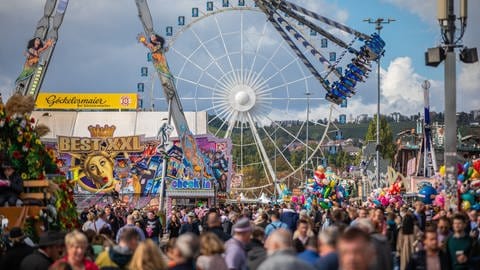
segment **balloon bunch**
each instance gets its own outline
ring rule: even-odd
[[[463,164],[457,163],[457,185],[461,200],[461,208],[466,211],[472,209],[476,210],[480,210],[480,159],[472,161],[468,161]],[[445,175],[445,166],[441,166],[439,170],[439,174],[444,177]]]
[[[466,211],[470,209],[480,210],[480,171],[480,160],[468,161],[463,164],[457,164],[457,182],[461,196],[460,196],[462,201],[461,204],[462,209]]]
[[[400,206],[404,204],[402,197],[400,193],[390,193],[389,188],[384,188],[386,189],[378,189],[372,192],[370,198],[369,197],[370,206],[373,207],[386,207],[390,205],[395,206]]]
[[[348,192],[343,185],[340,185],[338,178],[329,166],[326,170],[323,166],[318,166],[314,174],[314,178],[309,180],[307,183],[307,191],[313,195],[317,200],[318,205],[324,209],[332,208],[333,202],[341,203],[349,196]],[[307,202],[308,204],[308,197]]]

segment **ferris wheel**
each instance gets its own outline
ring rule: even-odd
[[[339,38],[334,36],[335,28],[312,30],[304,20],[296,20],[287,14],[267,9],[260,0],[250,1],[241,0],[235,1],[206,1],[178,16],[176,21],[165,28],[167,57],[184,110],[208,111],[209,132],[219,137],[231,138],[233,147],[232,156],[237,176],[243,177],[244,183],[254,174],[257,180],[255,185],[235,187],[237,191],[258,193],[271,190],[274,183],[287,182],[292,186],[301,184],[317,165],[325,163],[324,154],[328,149],[328,142],[335,139],[339,132],[332,120],[333,112],[336,108],[331,101],[346,108],[346,99],[355,93],[351,88],[343,89],[345,85],[342,74],[342,66],[347,66],[356,51],[351,45],[359,38],[356,32],[344,34]],[[350,43],[343,42],[340,38],[351,37]],[[288,32],[278,33],[282,24]],[[327,97],[323,97],[322,87],[328,90]],[[286,34],[293,35],[297,40],[287,39]],[[304,45],[304,49],[300,49],[294,43]],[[339,80],[330,87],[329,81]],[[163,95],[157,95],[157,100],[163,100]],[[309,56],[304,55],[309,52],[316,52]],[[311,66],[315,61],[320,63],[315,66]]]

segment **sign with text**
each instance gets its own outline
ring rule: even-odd
[[[36,108],[41,109],[89,109],[93,110],[112,109],[124,109],[133,110],[137,109],[137,94],[131,93],[120,93],[122,94],[114,93],[40,93],[36,101]]]
[[[59,152],[74,153],[80,153],[96,151],[107,151],[138,152],[143,151],[143,147],[141,144],[141,137],[139,136],[120,137],[100,138],[67,137],[63,136],[58,136],[57,147]]]

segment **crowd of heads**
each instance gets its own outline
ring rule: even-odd
[[[430,212],[422,202],[415,202],[400,209],[390,208],[366,208],[351,206],[340,208],[325,209],[313,207],[312,211],[298,210],[292,204],[244,205],[229,205],[215,208],[199,207],[175,207],[164,217],[155,211],[146,209],[125,209],[117,206],[95,207],[84,210],[80,215],[82,228],[63,234],[49,231],[41,235],[40,240],[18,263],[18,269],[30,269],[24,267],[36,249],[42,250],[51,260],[47,266],[56,269],[75,269],[81,266],[85,269],[169,269],[292,269],[296,268],[309,269],[420,269],[418,265],[425,265],[425,253],[436,258],[433,262],[449,266],[441,269],[454,269],[458,266],[473,267],[480,257],[479,246],[480,217],[474,209],[466,213],[447,211]],[[17,228],[8,233],[8,246],[1,261],[6,265],[17,247],[28,245],[21,230]]]

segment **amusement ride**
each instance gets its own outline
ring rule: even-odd
[[[151,14],[146,0],[135,0],[139,16],[144,32],[136,38],[149,49],[149,57],[160,79],[163,93],[152,95],[152,104],[167,101],[169,115],[167,123],[173,122],[180,140],[195,143],[184,114],[185,108],[197,111],[208,111],[209,130],[214,136],[231,139],[233,147],[232,157],[236,168],[235,175],[241,178],[248,168],[261,171],[265,178],[252,187],[235,187],[236,192],[267,193],[282,193],[281,184],[291,180],[300,184],[315,170],[328,142],[334,139],[337,129],[331,120],[333,111],[340,107],[346,107],[349,99],[355,95],[357,84],[365,81],[372,69],[372,63],[383,55],[385,43],[377,33],[367,35],[287,0],[237,0],[205,1],[192,8],[170,25],[165,26],[164,31],[155,30]],[[57,43],[59,30],[70,0],[46,0],[44,15],[38,22],[34,36],[37,46],[28,57],[24,69],[16,82],[16,92],[37,97]],[[326,109],[326,121],[319,122],[310,119],[311,107]],[[294,164],[288,154],[291,149],[303,149],[304,155],[301,161]],[[285,169],[280,175],[276,169],[278,163],[284,164]],[[293,126],[287,119],[304,119]],[[315,139],[308,133],[316,130]]]

